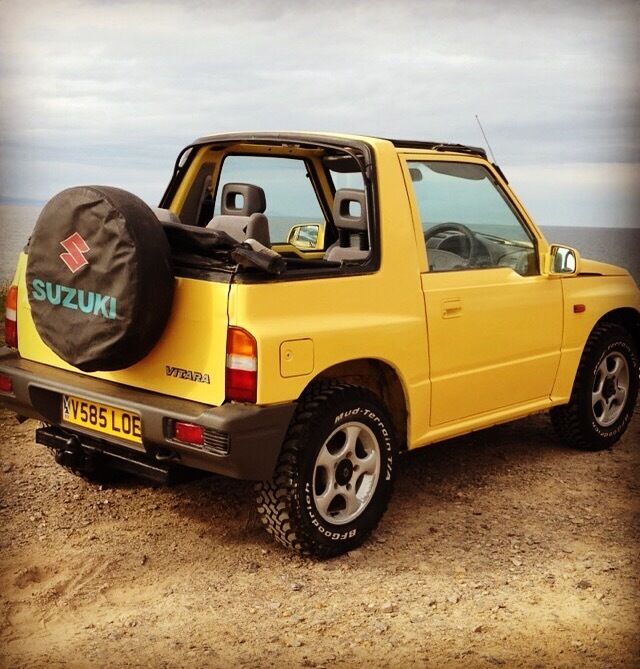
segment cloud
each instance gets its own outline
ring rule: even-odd
[[[639,4],[632,2],[532,2],[526,3],[433,1],[367,2],[101,2],[95,1],[1,3],[0,78],[2,169],[2,195],[44,198],[71,183],[103,181],[121,184],[154,202],[162,192],[177,151],[195,136],[215,131],[277,129],[329,130],[482,144],[474,116],[479,113],[499,161],[507,167],[529,166],[522,173],[528,179],[540,178],[542,166],[640,162],[639,80],[637,73]],[[543,191],[530,187],[536,205]]]
[[[631,163],[568,163],[564,164],[514,166],[507,170],[507,175],[514,190],[524,203],[536,223],[545,226],[569,225],[573,226],[624,227],[640,227],[638,216],[640,209],[640,165]]]

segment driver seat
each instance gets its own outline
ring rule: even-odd
[[[251,238],[256,240],[269,249],[271,245],[268,220],[264,213],[266,206],[266,197],[263,189],[255,185],[243,183],[228,183],[223,186],[221,201],[221,214],[213,217],[206,227],[210,230],[222,231],[226,233],[238,242],[243,242],[247,239]]]
[[[328,261],[340,262],[347,260],[356,261],[366,259],[370,254],[367,227],[366,202],[364,190],[359,189],[350,189],[344,188],[336,191],[333,206],[333,220],[339,235],[338,241],[331,245],[325,252],[324,259]],[[352,245],[356,234],[358,242],[358,247]]]

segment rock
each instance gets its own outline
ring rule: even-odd
[[[301,591],[303,587],[302,584],[295,582],[291,584],[291,590],[296,591]]]
[[[396,612],[398,607],[395,603],[389,602],[385,602],[381,607],[380,609],[382,613],[390,614],[391,613]]]
[[[250,573],[255,573],[260,569],[260,565],[256,562],[252,562],[247,563],[246,571]]]
[[[510,558],[510,560],[514,566],[518,567],[522,566],[522,562],[519,560],[515,558]]]
[[[448,596],[446,601],[452,604],[457,604],[460,600],[460,596],[456,594]]]
[[[591,582],[585,579],[581,579],[575,586],[579,589],[584,589],[582,590],[590,589],[592,586]]]
[[[473,630],[474,633],[480,633],[484,631],[484,627],[481,623],[480,625],[477,625]]]

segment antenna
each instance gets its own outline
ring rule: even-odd
[[[475,117],[485,141],[486,144],[488,148],[492,158],[492,162],[495,163],[497,162],[495,158],[495,156],[492,149],[481,123],[478,115],[476,113]]]

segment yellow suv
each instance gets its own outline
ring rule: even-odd
[[[624,434],[639,392],[640,292],[627,270],[581,258],[575,249],[548,244],[483,149],[460,145],[314,133],[217,134],[196,140],[181,152],[159,208],[153,210],[127,191],[101,186],[74,187],[55,196],[42,210],[7,297],[6,347],[0,353],[0,402],[20,416],[42,420],[35,439],[52,449],[59,463],[85,476],[97,477],[115,467],[163,481],[184,466],[256,481],[258,510],[267,529],[282,545],[323,558],[358,547],[375,527],[388,505],[400,452],[549,409],[553,423],[563,441],[582,450],[608,448]]]

